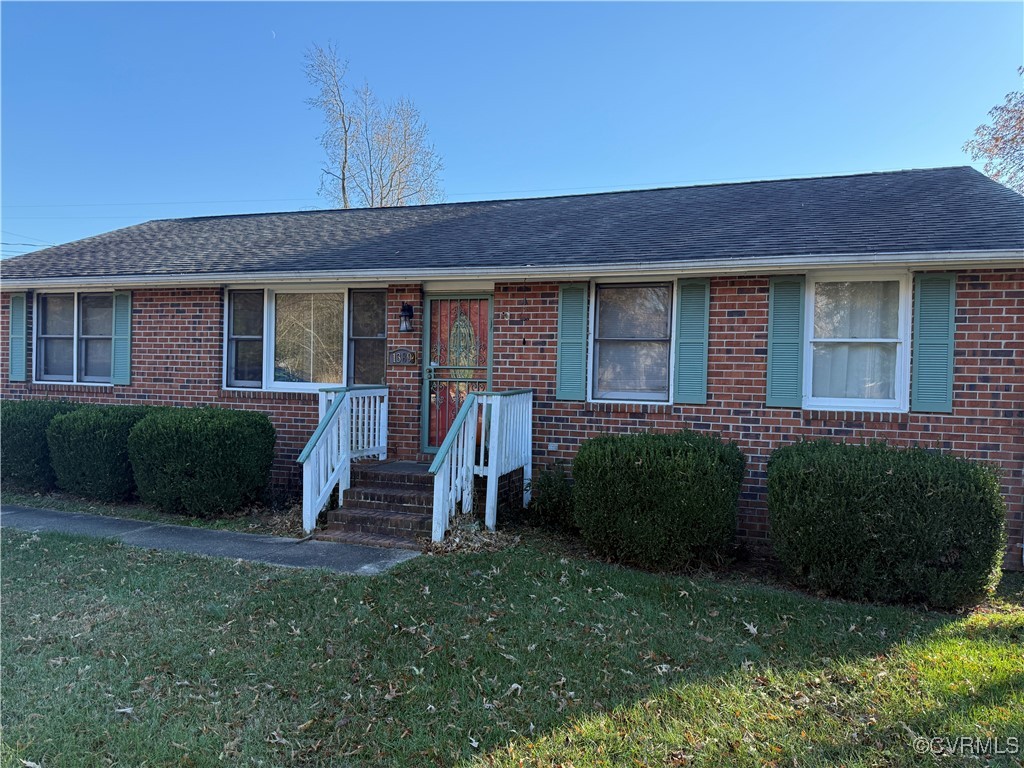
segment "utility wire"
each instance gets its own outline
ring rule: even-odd
[[[38,238],[22,234],[7,230],[0,230],[5,234],[12,236],[19,237],[29,240],[33,240],[41,242]],[[48,245],[51,243],[46,243],[44,244]]]
[[[4,204],[4,208],[48,208],[71,207],[90,207],[168,205],[187,205],[241,203],[274,202],[291,202],[312,201],[317,198],[280,198],[258,199],[214,200],[151,202],[135,202],[115,203],[111,202],[99,203],[38,204]]]

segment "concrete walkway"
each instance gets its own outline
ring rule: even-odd
[[[57,532],[117,540],[127,545],[233,559],[237,559],[295,568],[324,569],[340,573],[371,575],[382,573],[397,564],[416,556],[416,551],[388,549],[333,542],[287,538],[141,521],[4,504],[0,509],[0,526],[32,532]]]

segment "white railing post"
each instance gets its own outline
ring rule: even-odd
[[[379,460],[384,461],[387,457],[388,411],[389,413],[389,393],[385,389],[380,408],[380,413],[378,421],[379,425],[379,429],[378,444],[381,449],[378,455]]]
[[[315,500],[314,495],[313,471],[314,467],[313,462],[307,462],[303,464],[303,529],[307,532],[312,531],[315,526],[317,513],[314,509]]]
[[[463,514],[471,513],[473,506],[474,486],[475,474],[474,469],[477,451],[477,440],[479,415],[481,408],[480,401],[476,401],[467,418],[466,429],[466,438],[461,459],[462,487],[462,494],[461,499]]]
[[[501,397],[494,397],[491,403],[491,415],[490,442],[486,465],[487,477],[485,511],[485,525],[488,530],[495,530],[496,521],[498,482],[501,473],[502,455],[502,440],[501,417],[503,406]]]
[[[338,505],[342,507],[344,491],[351,486],[351,422],[353,402],[351,397],[346,397],[341,407],[338,423],[338,440],[339,452],[338,461],[340,468],[338,475]]]

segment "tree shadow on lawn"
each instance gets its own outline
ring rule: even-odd
[[[661,765],[668,757],[667,741],[642,727],[654,711],[675,729],[690,720],[700,733],[717,727],[731,752],[742,740],[744,719],[774,716],[780,734],[794,727],[790,714],[812,709],[830,734],[835,715],[802,701],[807,691],[845,689],[852,723],[857,727],[857,708],[876,674],[885,674],[886,655],[894,644],[923,637],[955,617],[896,608],[818,600],[802,594],[706,578],[656,576],[585,560],[549,558],[525,548],[492,555],[465,555],[442,560],[440,570],[425,560],[410,562],[386,582],[372,585],[363,599],[368,618],[383,612],[389,625],[376,645],[356,648],[354,686],[370,682],[369,707],[353,716],[351,726],[373,735],[345,741],[371,762],[452,764],[453,758],[512,764],[537,761],[594,763],[599,746],[611,765],[629,758]],[[576,734],[582,736],[581,752],[570,749]],[[681,719],[674,713],[677,708],[693,713]],[[419,595],[410,607],[409,593]]]
[[[25,551],[7,546],[4,555],[5,639],[7,689],[32,688],[5,716],[5,741],[29,745],[24,758],[85,765],[104,754],[131,764],[145,757],[157,765],[181,762],[184,744],[191,760],[291,764],[452,764],[456,762],[615,764],[633,758],[645,765],[684,760],[757,763],[783,754],[805,762],[821,753],[841,762],[882,733],[893,749],[908,750],[907,735],[894,721],[949,701],[944,677],[934,681],[910,664],[942,666],[963,638],[955,615],[815,599],[804,594],[714,577],[658,576],[523,546],[497,553],[415,558],[380,578],[343,577],[152,552],[70,537],[44,537]],[[801,733],[819,745],[817,754],[800,751]],[[1001,650],[1015,635],[992,639]]]
[[[738,664],[728,649],[708,645],[708,652],[718,652],[723,664],[693,665],[665,685],[655,684],[607,710],[577,712],[536,737],[516,736],[502,746],[464,763],[495,765],[880,765],[932,764],[933,756],[916,751],[918,737],[953,740],[959,737],[980,739],[974,753],[962,751],[944,758],[968,763],[987,753],[988,764],[1020,766],[1024,754],[1006,740],[1013,735],[1024,748],[1024,612],[1020,612],[1024,574],[1008,573],[992,602],[964,615],[819,599],[797,591],[768,589],[767,604],[781,616],[784,609],[795,614],[791,627],[769,628],[753,641],[764,652]],[[745,578],[710,581],[721,591],[733,585],[751,595],[763,590]],[[842,622],[859,616],[862,622],[843,629]],[[998,739],[1005,753],[994,752]]]

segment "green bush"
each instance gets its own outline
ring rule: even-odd
[[[573,486],[564,463],[559,462],[540,470],[533,479],[531,485],[531,497],[528,520],[534,524],[557,530],[571,530],[576,528],[573,518]]]
[[[894,449],[882,443],[850,445],[822,440],[795,444],[776,450],[768,461],[768,502],[774,551],[797,583],[841,597],[892,602],[924,602],[947,609],[976,602],[997,582],[1005,539],[1005,510],[996,472],[983,464],[921,449]]]
[[[2,446],[0,453],[0,478],[5,486],[33,492],[46,492],[55,488],[55,477],[52,467],[46,432],[53,417],[80,408],[79,404],[64,401],[42,400],[4,400],[0,406],[0,439]]]
[[[133,426],[128,441],[129,455],[140,497],[146,502],[167,511],[207,516],[232,512],[248,502],[258,500],[267,486],[274,451],[275,431],[267,416],[257,412],[207,408],[169,408],[152,413]]]
[[[744,458],[735,444],[722,442],[718,436],[687,431],[673,434],[639,434],[604,436],[584,442],[573,463],[575,520],[588,544],[596,551],[615,560],[648,568],[672,569],[701,562],[719,561],[726,555],[734,539],[737,503],[744,470]]]
[[[58,488],[81,496],[112,502],[123,501],[135,493],[135,483],[128,455],[128,436],[132,427],[153,409],[142,406],[88,406],[66,413],[56,415],[50,422],[47,433],[51,461]]]

